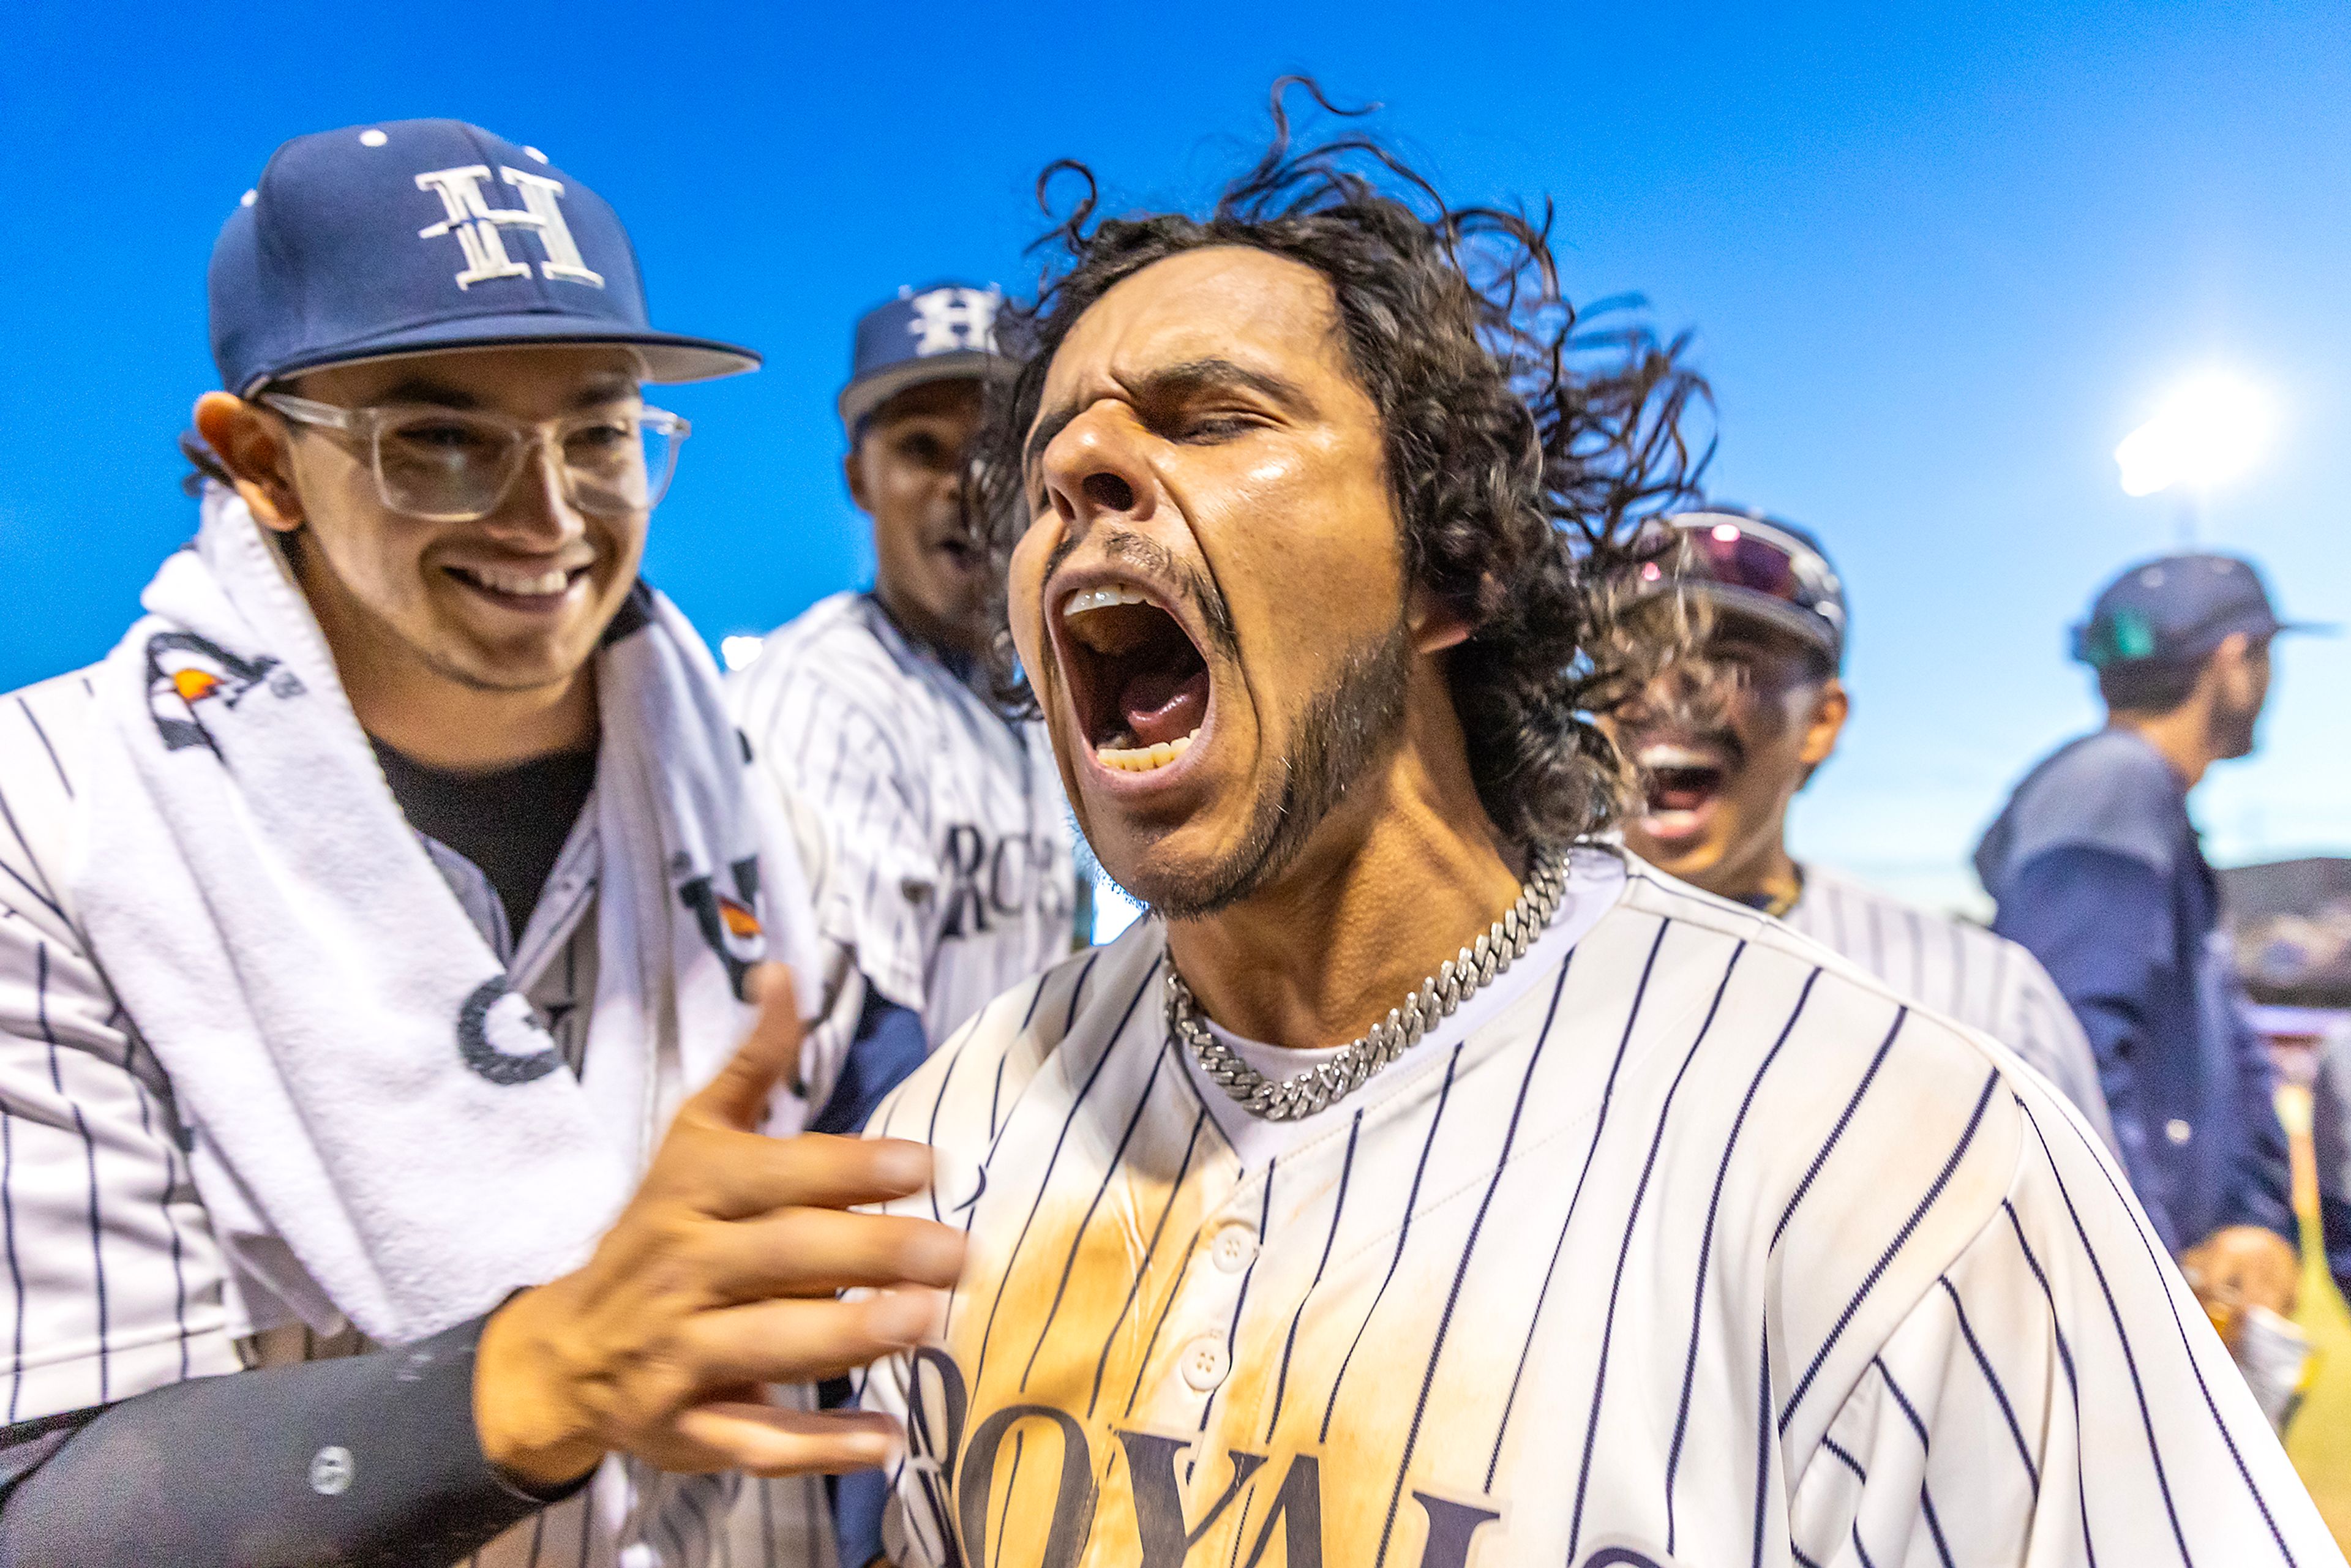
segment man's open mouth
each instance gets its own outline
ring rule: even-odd
[[[1144,774],[1168,766],[1183,757],[1197,737],[1207,714],[1212,685],[1205,659],[1177,618],[1137,589],[1120,582],[1078,590],[1065,600],[1061,610],[1063,635],[1059,639],[1074,716],[1097,761],[1110,769]]]
[[[1696,831],[1702,824],[1703,813],[1717,800],[1729,775],[1729,760],[1717,749],[1669,743],[1656,743],[1640,747],[1635,756],[1645,794],[1645,829],[1656,836],[1671,837]]]

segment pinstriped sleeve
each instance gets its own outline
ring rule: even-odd
[[[2047,1077],[2085,1118],[2109,1151],[2119,1160],[2122,1153],[2111,1120],[2094,1051],[2080,1021],[2040,961],[2020,945],[2005,943],[2003,978],[2010,983],[2005,1003],[2007,1030],[1996,1036]]]
[[[0,1426],[119,1400],[183,1378],[239,1369],[224,1316],[222,1266],[179,1140],[166,1078],[131,1030],[72,922],[59,884],[72,804],[72,713],[55,684],[0,700]]]
[[[1999,1208],[1879,1346],[1792,1487],[1791,1522],[1796,1561],[1826,1568],[1949,1568],[1952,1564],[2177,1563],[2220,1568],[2338,1568],[2344,1561],[2211,1328],[2111,1170],[2079,1127],[2034,1090],[2014,1091],[2026,1128],[2014,1180]]]

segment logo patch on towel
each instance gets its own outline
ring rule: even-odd
[[[500,977],[481,984],[462,1004],[457,1021],[457,1039],[462,1059],[468,1069],[490,1082],[503,1086],[527,1083],[544,1076],[562,1063],[561,1052],[551,1045],[539,1045],[547,1037],[535,1024],[528,1003]]]
[[[764,930],[759,915],[759,870],[756,855],[735,862],[728,868],[735,889],[733,894],[716,888],[713,876],[697,876],[680,885],[680,900],[693,912],[702,936],[724,965],[737,1001],[747,1001],[745,980],[750,967],[767,957]]]
[[[264,687],[282,700],[304,694],[305,689],[298,677],[270,655],[243,658],[193,632],[163,632],[150,638],[146,651],[148,702],[159,736],[168,751],[201,747],[220,754],[197,705],[214,701],[232,710],[256,688]]]

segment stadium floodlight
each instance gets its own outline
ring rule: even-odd
[[[2128,495],[2142,497],[2180,486],[2199,493],[2242,474],[2260,459],[2269,442],[2275,421],[2271,401],[2257,388],[2228,371],[2210,371],[2195,377],[2178,386],[2151,419],[2126,435],[2115,450],[2122,489]]]

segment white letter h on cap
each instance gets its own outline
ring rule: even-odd
[[[508,256],[499,228],[510,225],[534,230],[546,256],[539,266],[543,276],[603,287],[602,276],[588,268],[562,215],[559,201],[564,187],[557,181],[508,167],[499,168],[505,183],[519,191],[525,205],[520,210],[488,207],[480,185],[490,177],[487,166],[473,165],[417,174],[416,186],[438,194],[447,214],[443,221],[420,230],[418,237],[430,239],[455,233],[468,265],[454,277],[461,289],[493,278],[530,276],[530,265]]]

